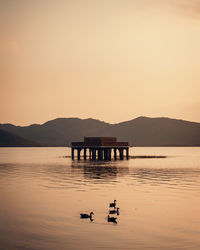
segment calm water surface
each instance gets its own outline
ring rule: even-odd
[[[121,161],[102,162],[82,161],[73,161],[69,158],[70,150],[66,148],[0,148],[0,249],[34,250],[73,249],[175,249],[200,249],[200,148],[153,148],[131,148],[131,155],[165,155],[169,158],[159,159],[133,159]],[[106,219],[109,211],[108,204],[116,198],[117,206],[121,208],[117,224],[108,223]],[[94,211],[94,221],[80,219],[79,213]]]

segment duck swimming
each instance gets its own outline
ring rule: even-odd
[[[81,214],[80,213],[80,218],[85,219],[83,218],[88,218],[92,219],[92,215],[94,215],[94,213],[92,212],[89,214],[83,214],[85,213]]]
[[[114,202],[109,204],[110,207],[116,207],[116,200],[114,200]]]
[[[112,222],[117,224],[116,218],[117,219],[116,217],[110,217],[108,214],[107,220],[108,222]]]
[[[109,214],[115,214],[119,215],[119,208],[115,209],[117,210],[109,210]]]

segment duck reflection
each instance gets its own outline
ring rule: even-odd
[[[91,163],[87,163],[73,162],[71,166],[74,171],[76,171],[81,172],[84,176],[86,178],[90,179],[94,179],[105,180],[105,179],[109,180],[126,175],[129,171],[129,168],[124,166],[118,166],[114,164],[102,163],[95,163],[97,164]]]

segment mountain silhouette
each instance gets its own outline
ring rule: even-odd
[[[0,147],[22,147],[27,146],[25,147],[32,146],[41,146],[40,144],[32,141],[29,141],[25,139],[22,137],[16,135],[12,133],[5,131],[1,129],[0,130]]]
[[[47,122],[43,124],[33,124],[29,126],[17,126],[10,124],[0,124],[0,129],[10,132],[27,140],[36,142],[42,145],[55,146],[70,146],[72,141],[82,141],[84,136],[113,136],[117,137],[118,141],[128,141],[131,146],[200,146],[200,123],[167,118],[157,118],[139,117],[135,119],[115,124],[111,124],[98,120],[93,119],[65,118],[58,118]]]

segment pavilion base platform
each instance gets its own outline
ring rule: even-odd
[[[112,158],[116,160],[118,159],[123,160],[125,156],[126,159],[130,158],[129,157],[129,147],[128,142],[117,142],[116,138],[112,137],[85,137],[83,142],[72,142],[71,149],[71,155],[72,159],[74,159],[76,154],[76,157],[79,161],[83,156],[84,160],[88,159],[92,160],[111,160]]]

